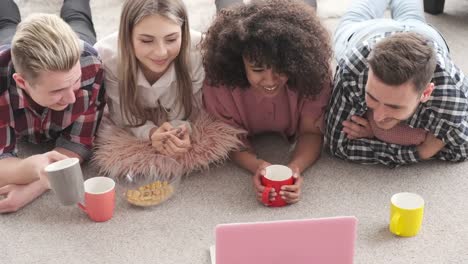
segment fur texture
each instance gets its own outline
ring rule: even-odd
[[[177,162],[166,156],[159,154],[153,149],[148,141],[141,141],[123,129],[116,126],[109,120],[103,120],[96,142],[96,147],[93,159],[92,161],[99,167],[101,173],[114,178],[121,183],[128,183],[132,181],[139,184],[159,180],[171,180],[176,177],[198,170],[208,169],[211,163],[220,163],[226,160],[231,151],[239,149],[242,145],[239,136],[246,133],[246,131],[234,128],[218,120],[203,111],[192,123],[192,130],[191,138],[192,146],[191,150],[180,157],[176,158]]]

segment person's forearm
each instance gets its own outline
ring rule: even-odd
[[[260,159],[258,159],[257,155],[250,149],[243,151],[239,151],[231,153],[231,158],[235,163],[254,174],[257,170],[258,168],[264,161]]]
[[[314,163],[319,157],[321,152],[322,140],[322,135],[313,133],[304,133],[298,137],[297,143],[293,153],[292,158],[289,164],[290,167],[294,167],[298,169],[301,174],[307,167],[308,167]]]
[[[15,184],[15,179],[19,176],[17,175],[22,175],[21,168],[21,159],[14,157],[11,157],[0,160],[0,187],[10,184]]]

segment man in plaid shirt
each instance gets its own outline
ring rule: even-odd
[[[33,15],[20,23],[20,16],[18,8],[12,0],[2,0],[0,4],[0,183],[0,207],[0,213],[13,212],[23,207],[49,189],[49,183],[43,171],[45,166],[55,161],[70,157],[77,157],[82,161],[89,157],[97,129],[100,122],[105,104],[104,91],[102,87],[103,75],[100,59],[92,46],[96,38],[91,19],[89,0],[65,0],[61,12],[62,19],[55,15],[39,14]],[[16,142],[20,137],[34,143],[56,140],[56,146],[53,151],[21,159],[17,157]]]
[[[335,34],[335,55],[338,63],[334,87],[326,119],[325,147],[334,155],[342,159],[368,164],[382,164],[392,167],[416,162],[433,158],[451,161],[461,161],[467,159],[468,135],[468,80],[454,64],[450,57],[447,45],[441,35],[433,28],[425,23],[421,2],[417,0],[394,0],[390,2],[393,19],[382,19],[384,12],[388,4],[387,0],[358,0],[353,2],[351,8],[343,17]]]

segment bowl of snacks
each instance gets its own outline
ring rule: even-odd
[[[160,155],[152,164],[142,164],[138,170],[139,171],[130,171],[117,182],[123,189],[124,199],[131,204],[137,206],[145,207],[158,205],[166,201],[173,196],[179,187],[183,172],[181,164],[169,157]]]

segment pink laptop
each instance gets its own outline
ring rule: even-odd
[[[210,248],[212,264],[297,264],[353,264],[357,219],[353,217],[336,217],[331,218],[310,219],[266,222],[227,224],[221,224],[216,227],[216,246]]]

